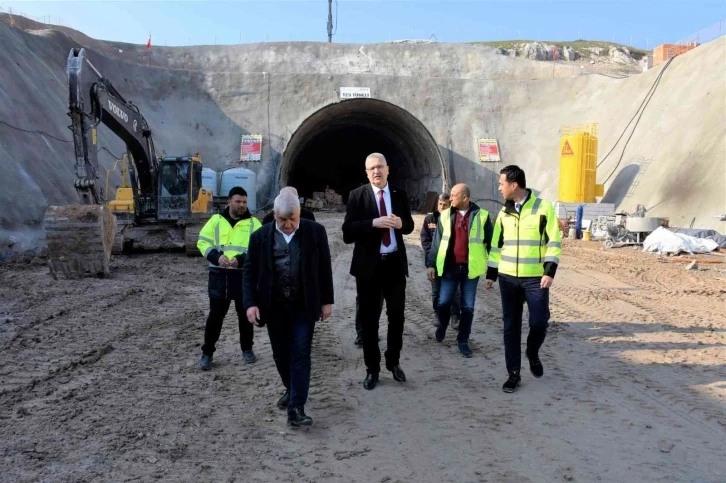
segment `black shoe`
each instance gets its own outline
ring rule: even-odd
[[[469,347],[467,342],[460,342],[457,344],[459,352],[461,353],[463,357],[468,358],[472,357],[473,353]]]
[[[444,327],[439,326],[436,330],[435,335],[435,340],[438,342],[443,342],[444,338],[445,338],[446,328]]]
[[[251,349],[247,350],[243,350],[243,360],[245,364],[253,363],[256,362],[257,358],[253,351]]]
[[[211,369],[211,365],[213,358],[213,356],[208,356],[203,354],[201,357],[199,364],[201,369],[206,371]]]
[[[379,375],[376,373],[369,373],[364,381],[363,385],[365,389],[370,390],[374,389],[379,379]]]
[[[362,336],[357,336],[355,340],[354,344],[358,346],[362,346],[363,345],[363,341]]]
[[[388,370],[391,371],[394,379],[395,380],[399,382],[404,382],[406,381],[406,377],[404,372],[401,368],[400,365],[395,365],[391,367],[387,367]]]
[[[515,371],[510,373],[508,380],[504,383],[502,388],[504,392],[508,393],[512,393],[516,391],[520,384],[521,378],[518,371]]]
[[[305,415],[304,411],[302,407],[296,407],[288,409],[288,418],[287,425],[291,427],[297,428],[302,427],[308,427],[313,425],[313,421],[311,417]]]
[[[529,361],[530,367],[531,372],[534,377],[539,378],[543,377],[543,366],[538,356],[539,355],[530,356],[529,351],[526,349],[525,354]]]
[[[283,396],[278,400],[277,405],[278,408],[283,409],[288,407],[290,403],[290,391],[291,390],[287,389]]]

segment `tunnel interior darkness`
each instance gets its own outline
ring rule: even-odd
[[[324,191],[326,187],[335,190],[346,202],[349,191],[368,182],[365,171],[365,158],[376,151],[385,155],[389,166],[389,181],[407,192],[413,209],[421,209],[428,191],[442,191],[445,173],[439,149],[432,136],[422,123],[407,111],[388,102],[372,99],[356,99],[343,101],[322,108],[303,122],[293,135],[284,152],[281,174],[281,184],[295,186],[300,196],[311,197],[314,191]]]

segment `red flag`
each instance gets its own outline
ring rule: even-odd
[[[553,48],[553,60],[557,60],[558,58],[558,50],[556,46],[554,47]]]
[[[151,50],[151,35],[149,35],[149,38],[147,42],[146,47],[149,50]]]

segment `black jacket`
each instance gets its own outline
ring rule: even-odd
[[[443,231],[443,223],[447,222],[450,223],[451,233],[445,260],[445,266],[452,264],[454,260],[454,249],[456,237],[456,231],[454,227],[457,209],[451,208],[450,213],[449,221],[439,217],[436,231],[433,238],[431,249],[427,258],[426,263],[426,267],[435,267],[437,255],[439,248]],[[490,252],[493,233],[493,225],[488,214],[482,228],[484,232],[484,236],[483,241],[487,254]],[[472,217],[474,213],[480,211],[480,207],[474,203],[470,203],[469,216]],[[470,230],[473,229],[471,221],[469,224]]]
[[[307,208],[301,206],[301,210],[300,217],[302,219],[307,219],[312,221],[316,221],[313,212]],[[270,211],[262,220],[262,225],[264,225],[274,221],[274,211]]]
[[[342,229],[344,242],[348,244],[355,243],[350,270],[350,274],[360,279],[369,279],[373,277],[380,258],[381,230],[373,228],[372,223],[374,219],[379,217],[378,203],[371,184],[367,184],[349,192],[347,210]],[[404,191],[391,186],[391,208],[393,213],[402,219],[402,228],[394,230],[397,244],[397,252],[406,276],[408,276],[408,264],[405,245],[403,241],[403,235],[413,233],[414,225],[407,196]]]
[[[424,262],[428,258],[437,224],[441,212],[435,211],[432,213],[427,214],[423,222],[420,232],[420,239],[424,255]]]
[[[325,228],[317,222],[301,219],[295,237],[300,237],[302,268],[302,281],[304,304],[308,320],[315,321],[320,319],[323,305],[334,304],[332,267],[327,235]],[[273,298],[273,255],[275,223],[264,225],[252,234],[250,244],[243,271],[243,289],[245,310],[255,306],[260,310],[260,323],[265,324],[274,308],[272,304]]]

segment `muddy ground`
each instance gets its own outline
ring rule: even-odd
[[[451,330],[443,344],[434,342],[429,284],[425,279],[417,231],[408,237],[412,276],[408,281],[405,337],[402,361],[409,382],[400,385],[385,371],[377,389],[365,392],[362,351],[354,345],[355,280],[347,274],[352,248],[342,243],[340,214],[322,217],[330,237],[336,287],[333,318],[315,329],[311,394],[306,410],[316,421],[311,430],[287,430],[285,413],[274,406],[282,391],[264,329],[255,331],[256,365],[242,364],[234,310],[227,318],[212,371],[203,373],[197,367],[207,307],[205,262],[178,254],[152,254],[117,257],[112,262],[112,278],[72,282],[52,279],[41,263],[0,267],[0,480],[17,482],[144,481],[263,481],[484,482],[603,481],[723,482],[726,470],[726,264],[702,264],[699,272],[629,249],[601,250],[599,243],[567,242],[552,294],[552,323],[542,354],[546,377],[536,380],[524,369],[522,388],[513,395],[500,391],[505,378],[499,292],[479,289],[472,339],[473,359],[460,357]]]

